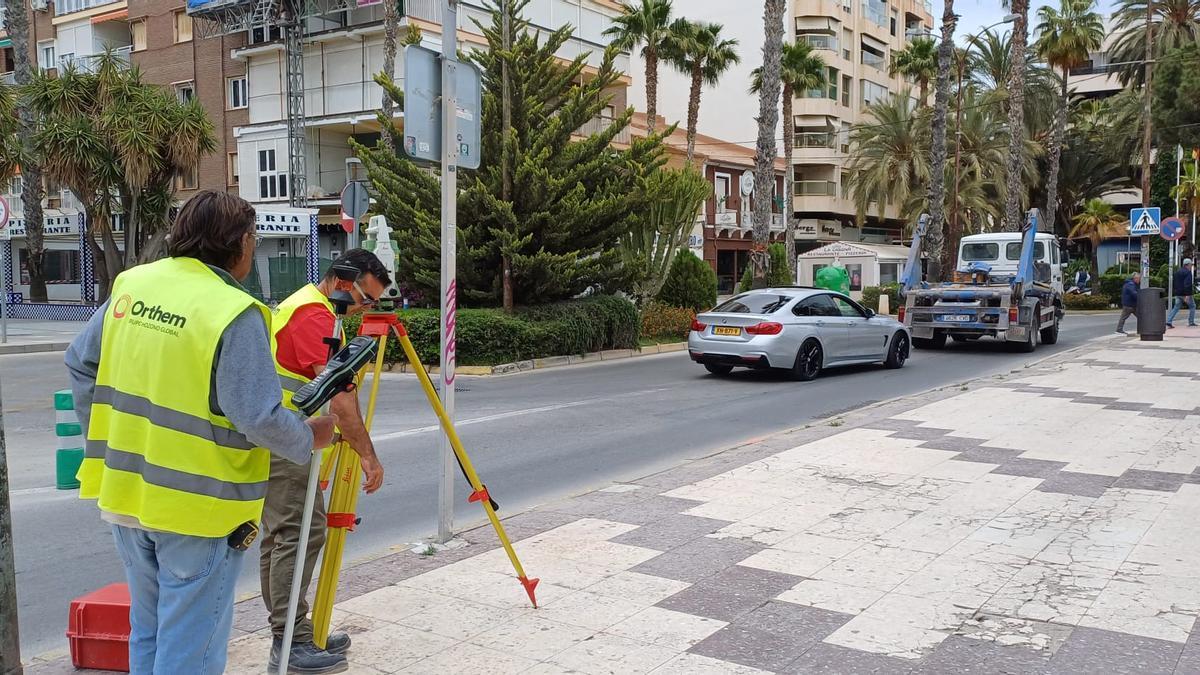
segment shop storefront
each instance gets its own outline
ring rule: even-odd
[[[816,272],[822,268],[836,263],[845,267],[850,276],[850,296],[855,299],[862,299],[862,288],[899,282],[909,254],[909,246],[837,242],[820,247],[800,255],[798,261],[799,284],[804,285],[813,285]]]

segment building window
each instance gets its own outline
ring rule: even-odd
[[[192,101],[195,97],[195,85],[194,81],[176,83],[173,85],[177,99],[182,103],[187,103]]]
[[[897,19],[894,15],[890,20],[890,35],[893,37],[897,35]]]
[[[195,190],[199,188],[198,170],[198,166],[194,166],[176,176],[176,190]]]
[[[851,100],[852,78],[847,75],[842,75],[842,105],[845,107],[851,107]]]
[[[79,271],[79,252],[75,250],[57,250],[52,249],[44,251],[43,264],[43,273],[46,283],[54,285],[61,284],[76,284],[80,282]],[[29,285],[30,281],[28,269],[28,250],[20,247],[19,252],[20,282],[23,285]]]
[[[227,79],[227,105],[228,109],[241,109],[248,107],[247,88],[247,78],[244,76]]]
[[[147,49],[147,25],[145,20],[137,20],[130,23],[131,43],[132,51],[142,51]]]
[[[239,180],[238,153],[234,152],[232,153],[228,153],[227,160],[227,184],[230,186],[235,186],[239,184]]]
[[[265,27],[260,26],[250,29],[248,44],[252,45],[270,42],[282,39],[282,28],[277,26]]]
[[[186,12],[186,10],[178,10],[174,12],[174,39],[175,43],[182,43],[191,41],[193,39],[192,24],[192,18]]]
[[[862,80],[862,101],[864,106],[869,106],[878,103],[883,102],[889,93],[886,87],[874,83],[867,80]]]
[[[286,171],[278,171],[276,163],[276,153],[274,149],[258,151],[259,199],[287,198],[288,185]]]
[[[829,67],[827,75],[828,91],[828,98],[836,102],[838,99],[839,70],[835,68]]]
[[[43,71],[57,67],[55,44],[54,40],[38,41],[38,65]]]

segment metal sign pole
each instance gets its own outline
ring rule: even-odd
[[[457,140],[457,0],[442,0],[441,83],[442,127],[441,132],[441,215],[442,219],[441,264],[441,310],[440,345],[441,399],[450,423],[454,421],[454,388],[456,356],[455,331],[456,305],[456,200],[457,166],[459,147]],[[442,459],[438,495],[439,510],[437,542],[447,543],[453,535],[454,483],[454,453],[449,437],[444,429],[440,446]]]

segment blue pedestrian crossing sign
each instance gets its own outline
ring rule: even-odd
[[[1130,210],[1130,229],[1129,234],[1132,236],[1147,236],[1158,235],[1161,230],[1161,209],[1158,207],[1149,207],[1147,208],[1135,208]]]

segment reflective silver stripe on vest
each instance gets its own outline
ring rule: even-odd
[[[211,441],[222,447],[245,450],[250,450],[256,447],[242,434],[234,430],[214,425],[209,420],[154,404],[149,399],[121,392],[109,386],[96,386],[92,403],[109,405],[114,409],[120,412],[145,418],[157,426]]]
[[[294,393],[307,384],[307,381],[297,378],[279,374],[279,380],[284,391],[290,392]]]
[[[101,441],[88,441],[86,452],[87,456],[103,456],[106,468],[139,474],[144,482],[173,490],[230,501],[254,501],[266,498],[267,481],[247,483],[235,483],[221,480],[210,477],[171,469],[149,463],[143,456],[118,450],[108,447]]]

